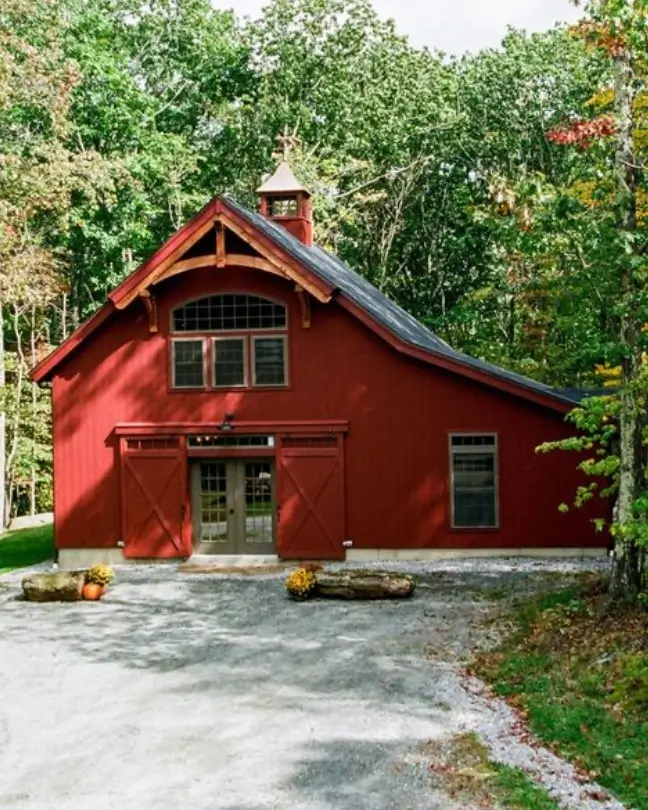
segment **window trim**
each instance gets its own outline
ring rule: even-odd
[[[211,390],[230,390],[246,389],[250,387],[249,378],[249,341],[247,335],[237,334],[218,334],[220,335],[210,337],[211,352],[210,375],[210,386]],[[216,361],[215,342],[230,341],[233,340],[241,342],[243,346],[243,382],[239,384],[230,384],[226,385],[218,384],[216,378]]]
[[[499,434],[494,431],[456,431],[448,434],[448,454],[450,487],[449,491],[450,503],[450,526],[452,530],[461,531],[494,531],[500,529],[500,486],[499,463]],[[455,454],[459,455],[478,452],[480,449],[489,451],[493,455],[494,479],[494,495],[495,519],[492,525],[457,525],[455,519],[455,505],[454,458]],[[490,437],[494,440],[492,445],[453,447],[453,439],[459,437]]]
[[[209,381],[208,374],[206,344],[205,338],[201,336],[170,336],[171,351],[169,352],[170,360],[170,369],[171,389],[181,391],[204,391],[208,389],[208,383]],[[179,385],[176,381],[175,352],[175,345],[180,342],[200,342],[202,349],[202,371],[203,381],[201,385]]]
[[[275,332],[287,333],[289,329],[290,308],[285,301],[253,292],[242,290],[225,291],[217,290],[197,297],[191,297],[178,303],[169,310],[169,334],[190,336],[195,335],[208,336],[229,334],[234,335],[247,335],[258,332],[268,333]],[[220,295],[239,295],[257,298],[274,304],[283,308],[285,315],[285,326],[260,327],[241,329],[203,330],[175,330],[174,325],[174,319],[176,311],[189,304]]]
[[[251,335],[250,346],[250,357],[252,373],[252,377],[251,388],[270,389],[274,388],[281,389],[288,388],[290,384],[287,334],[283,333],[267,334],[260,335],[254,334]],[[284,379],[282,383],[261,383],[257,382],[256,362],[256,344],[257,340],[267,340],[269,339],[276,339],[282,341],[283,351]]]

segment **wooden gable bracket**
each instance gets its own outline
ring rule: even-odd
[[[292,280],[315,298],[322,303],[328,303],[333,296],[329,293],[324,291],[310,281],[292,265],[285,262],[270,253],[263,244],[249,229],[241,228],[226,214],[221,214],[223,225],[245,241],[278,271],[286,278]]]
[[[302,328],[307,329],[311,328],[311,314],[310,297],[306,291],[297,283],[294,288],[294,289],[299,301],[301,310],[301,322]]]
[[[221,268],[225,266],[226,262],[225,230],[222,220],[217,220],[215,223],[215,266]]]
[[[138,294],[145,307],[148,317],[148,329],[151,334],[158,332],[157,311],[156,300],[149,290],[143,290]]]
[[[278,256],[258,239],[252,228],[238,226],[236,222],[221,209],[208,219],[201,223],[191,235],[180,243],[132,289],[113,302],[118,310],[122,310],[154,285],[170,277],[197,267],[248,266],[278,275],[297,284],[321,303],[327,303],[332,299],[332,294],[299,270],[292,262],[288,263]],[[255,256],[227,254],[225,244],[225,228],[230,230],[249,244],[260,255]],[[184,260],[181,258],[195,243],[212,230],[214,230],[215,253]],[[157,323],[156,318],[152,322]]]
[[[176,262],[172,265],[157,279],[156,284],[181,273],[200,268],[217,268],[234,266],[247,267],[257,269],[286,278],[286,274],[279,270],[270,262],[259,257],[237,254],[226,254],[219,260],[216,254],[203,255]]]

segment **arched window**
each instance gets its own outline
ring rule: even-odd
[[[279,387],[287,385],[287,314],[285,305],[257,296],[237,293],[224,293],[189,302],[172,311],[171,331],[176,334],[170,338],[172,387],[185,389],[221,389],[255,387]]]
[[[210,332],[279,329],[286,328],[286,311],[284,306],[273,301],[252,295],[227,293],[210,296],[184,304],[173,311],[172,329],[177,332]]]

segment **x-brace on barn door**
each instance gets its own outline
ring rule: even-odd
[[[280,510],[278,516],[278,550],[281,557],[288,559],[344,559],[344,490],[342,436],[331,436],[283,438],[280,443],[278,458],[278,481]]]
[[[186,455],[177,437],[153,439],[121,439],[121,482],[122,536],[125,556],[137,558],[170,558],[187,556],[191,553],[189,533],[187,529],[187,484]]]

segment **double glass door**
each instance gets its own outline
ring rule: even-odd
[[[274,488],[274,463],[268,460],[228,459],[211,459],[191,462],[191,490],[193,523],[194,553],[211,554],[274,554],[275,511]]]

